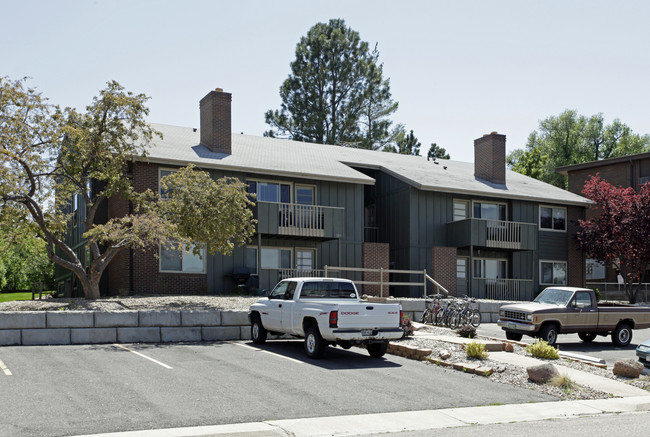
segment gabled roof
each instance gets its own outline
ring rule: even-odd
[[[297,178],[365,184],[372,185],[375,180],[354,168],[368,168],[380,170],[420,190],[445,192],[506,199],[515,199],[571,205],[589,205],[589,199],[506,169],[506,185],[497,185],[474,177],[474,164],[451,160],[439,160],[437,164],[422,157],[311,143],[239,134],[232,134],[232,155],[213,153],[200,143],[200,133],[196,129],[151,123],[151,127],[163,133],[163,139],[155,138],[147,158],[153,162],[172,165],[186,165],[189,161],[200,167],[252,173],[273,176],[286,176]]]
[[[578,170],[593,169],[614,164],[627,163],[634,161],[650,158],[650,151],[641,153],[605,159],[558,167],[555,171],[560,174],[567,175],[569,172]]]

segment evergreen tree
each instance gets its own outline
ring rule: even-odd
[[[378,149],[391,142],[400,131],[400,126],[391,130],[392,123],[388,117],[397,110],[398,104],[391,99],[389,79],[383,79],[383,65],[378,63],[379,53],[376,46],[371,52],[367,42],[361,41],[359,33],[346,26],[343,19],[333,19],[326,23],[318,23],[309,30],[306,36],[302,37],[296,48],[296,58],[291,64],[291,73],[279,89],[282,102],[280,110],[268,110],[264,118],[271,128],[264,136],[286,138],[317,143],[341,145],[371,149]]]
[[[432,160],[440,159],[444,159],[449,160],[451,156],[447,152],[445,148],[439,147],[436,143],[432,143],[429,150],[427,154],[427,159],[434,159]]]

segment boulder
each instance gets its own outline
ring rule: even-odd
[[[504,350],[507,352],[514,352],[514,346],[510,343],[505,343]]]
[[[633,360],[623,360],[619,361],[616,361],[613,368],[613,375],[620,376],[630,378],[638,378],[643,370],[644,369],[644,365],[640,363]]]
[[[536,383],[544,383],[548,382],[551,378],[555,376],[559,376],[559,373],[555,366],[549,363],[538,365],[529,367],[526,369],[530,380]]]
[[[446,360],[450,358],[451,356],[450,352],[446,350],[441,350],[439,353],[440,358],[441,358],[444,360]]]

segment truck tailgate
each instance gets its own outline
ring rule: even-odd
[[[363,329],[394,328],[399,327],[400,321],[400,304],[385,304],[362,303],[358,304],[340,304],[338,307],[338,329]]]

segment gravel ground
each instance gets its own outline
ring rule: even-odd
[[[246,310],[259,298],[255,297],[218,296],[135,296],[92,300],[77,298],[52,298],[37,300],[4,302],[0,303],[0,311],[84,310],[105,311],[115,311],[148,309],[153,310],[178,309],[201,309]],[[611,397],[609,394],[588,388],[577,386],[568,390],[546,384],[537,384],[528,380],[526,369],[518,366],[506,364],[490,359],[478,360],[467,357],[462,346],[416,337],[399,340],[403,343],[433,350],[430,359],[437,360],[442,349],[448,351],[452,356],[446,361],[455,362],[479,362],[483,366],[492,367],[496,371],[488,378],[496,382],[514,385],[542,392],[564,400],[589,399],[602,399]],[[650,391],[650,378],[646,376],[632,380],[614,376],[611,371],[569,360],[561,359],[547,361],[628,383]],[[430,326],[421,328],[428,334],[436,335],[454,335],[449,329]],[[514,353],[526,355],[525,348],[515,344]]]
[[[452,362],[462,362],[478,364],[495,369],[494,373],[487,378],[499,383],[509,384],[542,392],[559,398],[563,400],[593,399],[602,399],[611,398],[610,394],[582,386],[576,386],[571,389],[567,390],[547,384],[539,384],[529,381],[525,367],[507,364],[489,358],[481,360],[467,357],[462,346],[424,338],[412,337],[399,341],[402,343],[432,350],[431,361],[438,360],[442,350],[448,351],[452,356],[445,361]],[[565,359],[557,360],[540,360],[572,368],[633,385],[641,388],[650,391],[650,379],[647,375],[637,379],[620,378],[614,375],[611,370],[603,369],[587,364]],[[427,326],[420,329],[428,335],[455,335],[453,331],[445,328]],[[526,352],[524,347],[514,344],[514,353],[531,356]]]

